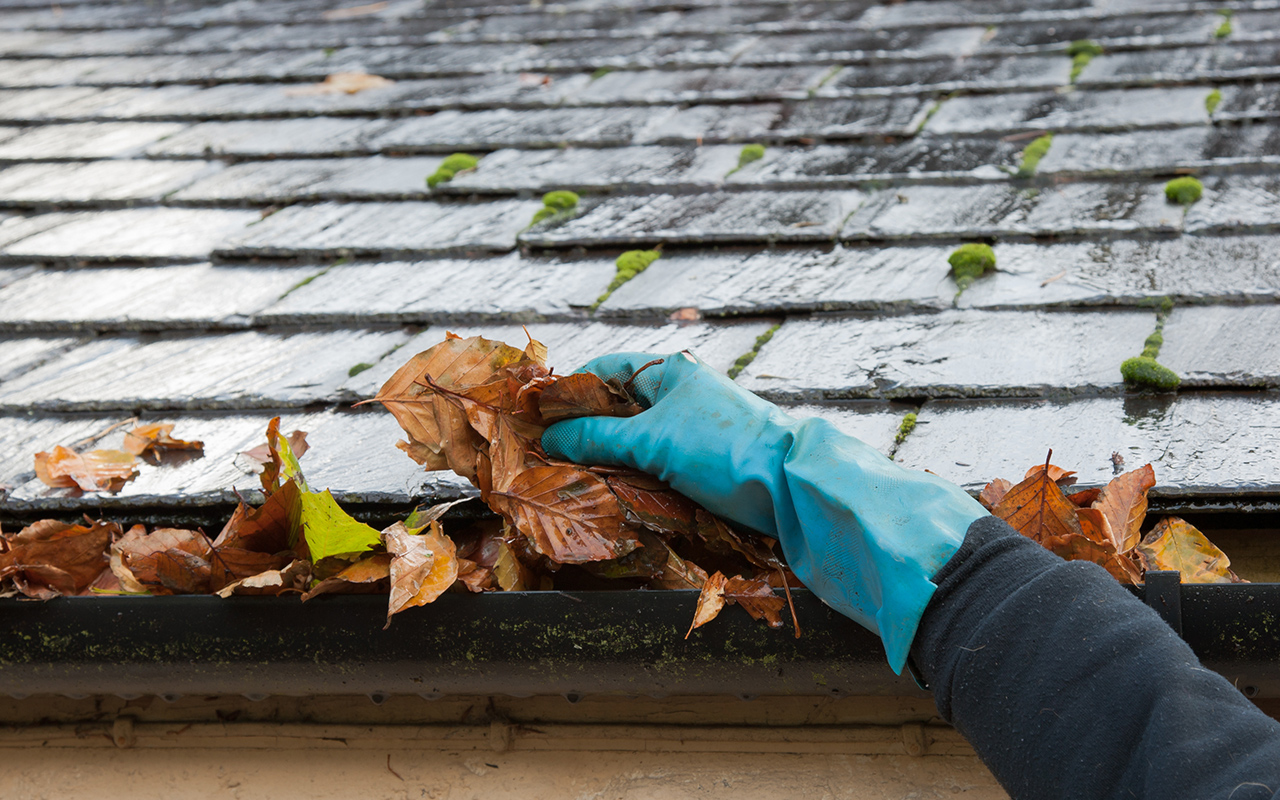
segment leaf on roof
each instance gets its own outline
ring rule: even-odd
[[[196,440],[183,440],[172,437],[172,432],[175,427],[174,423],[154,423],[135,427],[125,434],[122,449],[135,456],[142,457],[160,450],[183,450],[198,451],[203,450],[203,442]]]
[[[96,450],[80,453],[58,444],[49,452],[37,452],[34,457],[34,469],[38,478],[48,486],[56,488],[76,488],[88,492],[96,491],[117,492],[137,475],[134,454],[120,450]]]
[[[350,95],[366,90],[383,88],[393,85],[395,81],[380,76],[359,72],[337,72],[329,75],[320,83],[307,85],[297,88],[286,90],[285,94],[289,96],[306,96],[340,94]]]

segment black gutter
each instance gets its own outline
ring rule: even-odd
[[[497,694],[518,696],[560,694],[572,699],[587,694],[634,695],[926,695],[908,678],[889,671],[878,638],[827,608],[807,591],[793,592],[804,635],[796,640],[790,628],[772,630],[733,607],[685,640],[697,593],[672,591],[597,591],[444,595],[430,606],[405,612],[384,632],[386,596],[329,596],[303,604],[295,598],[185,596],[160,598],[63,598],[45,602],[0,600],[0,693],[21,696],[37,694],[159,696],[204,694],[291,695]],[[1208,667],[1220,672],[1250,697],[1280,697],[1280,584],[1192,585],[1155,586],[1152,601],[1167,612],[1173,604],[1180,610],[1184,635]]]

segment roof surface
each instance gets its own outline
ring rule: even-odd
[[[562,372],[604,351],[692,349],[721,370],[753,352],[739,383],[802,414],[820,414],[909,466],[929,469],[974,490],[995,476],[1017,477],[1049,449],[1088,484],[1108,480],[1116,452],[1132,467],[1154,462],[1161,495],[1263,501],[1280,493],[1280,3],[1153,0],[908,0],[904,2],[517,2],[391,0],[345,9],[353,0],[126,3],[0,0],[0,479],[8,514],[219,506],[258,482],[235,464],[236,453],[258,444],[270,416],[310,432],[307,479],[353,505],[455,497],[467,487],[456,477],[424,473],[393,446],[401,431],[380,408],[351,409],[410,355],[454,332],[522,342],[525,324]],[[33,478],[32,453],[84,440],[129,416],[178,423],[174,435],[205,440],[205,457],[152,467],[115,497],[49,489]],[[1126,394],[1118,366],[1142,350],[1165,297],[1173,299],[1159,360],[1183,378],[1176,395]],[[947,255],[968,241],[993,242],[999,269],[956,296]],[[658,245],[663,256],[592,312],[623,249]],[[395,83],[350,94],[319,94],[307,87],[337,72],[371,72]],[[581,192],[577,215],[528,227],[545,191]],[[477,168],[429,191],[423,180],[453,151],[484,155]],[[1164,181],[1184,172],[1202,177],[1204,197],[1186,210],[1165,200]],[[1017,176],[1023,147],[1048,131],[1055,137],[1032,177]],[[1085,38],[1103,48],[1073,80],[1069,43]],[[735,171],[744,143],[766,144],[764,157]],[[894,435],[909,410],[920,422],[901,444]]]

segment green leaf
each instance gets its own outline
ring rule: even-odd
[[[293,452],[287,436],[281,434],[277,429],[276,436],[275,449],[281,461],[280,472],[281,481],[294,480],[300,490],[305,493],[310,491],[302,473],[298,459]]]
[[[301,506],[299,521],[300,531],[308,546],[312,562],[316,563],[325,558],[333,556],[347,557],[364,552],[381,542],[380,533],[371,527],[354,519],[339,506],[329,490],[319,493],[303,493],[300,500]]]

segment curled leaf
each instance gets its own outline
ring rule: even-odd
[[[389,570],[391,586],[386,627],[390,626],[392,616],[406,608],[431,603],[453,584],[458,575],[458,564],[455,545],[443,532],[438,522],[431,522],[424,533],[416,535],[409,532],[402,523],[396,523],[382,532],[382,540],[391,556]]]
[[[78,488],[85,492],[98,491],[116,492],[137,475],[134,455],[121,450],[95,450],[80,454],[59,444],[50,452],[37,452],[34,457],[34,469],[39,479],[48,486],[56,488]]]
[[[715,618],[723,608],[725,604],[723,593],[727,580],[723,573],[717,571],[707,579],[702,588],[698,599],[694,617],[685,639],[689,638],[693,630],[706,624]]]

